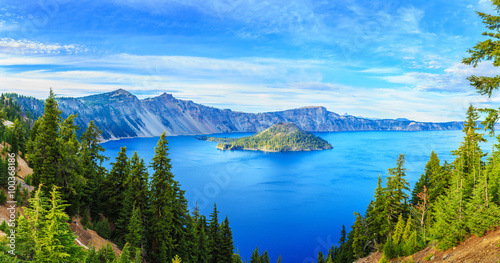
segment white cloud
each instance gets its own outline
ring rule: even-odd
[[[492,65],[491,63],[486,62],[484,63],[480,63],[476,68],[459,63],[457,63],[450,67],[444,70],[444,73],[433,73],[413,72],[409,72],[399,75],[385,76],[380,78],[392,83],[404,84],[418,89],[418,90],[435,92],[468,93],[475,91],[470,85],[466,78],[472,75],[493,76],[500,74],[500,70]]]
[[[22,55],[29,54],[58,54],[62,53],[69,54],[77,54],[88,50],[84,47],[79,45],[71,44],[63,45],[65,44],[49,44],[27,40],[18,40],[10,38],[0,38],[0,53],[7,54],[18,54]]]

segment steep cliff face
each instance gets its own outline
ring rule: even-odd
[[[169,135],[181,135],[221,133],[230,132],[255,132],[264,130],[277,123],[293,123],[305,131],[319,131],[323,132],[336,131],[396,130],[405,131],[436,130],[450,130],[462,128],[462,123],[458,122],[440,123],[430,123],[416,122],[404,119],[392,120],[375,120],[345,115],[341,116],[322,107],[307,107],[276,112],[258,113],[258,114],[238,112],[226,109],[219,109],[198,104],[191,101],[179,100],[165,93],[157,97],[140,100],[127,91],[121,89],[112,92],[78,98],[59,98],[58,102],[64,117],[73,114],[79,114],[75,123],[85,128],[92,119],[103,132],[103,139],[109,139],[135,137],[159,136],[164,130]],[[43,111],[43,102],[34,99],[24,98],[19,102],[24,109],[32,112],[34,116],[42,115]]]

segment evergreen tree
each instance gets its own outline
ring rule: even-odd
[[[383,243],[387,236],[390,230],[387,223],[386,206],[386,195],[387,197],[386,189],[382,187],[382,179],[380,175],[379,175],[377,187],[375,190],[374,201],[370,205],[368,210],[367,208],[366,220],[368,227],[368,237],[373,243],[375,249],[379,248],[379,245]]]
[[[400,154],[395,168],[389,169],[389,174],[387,178],[386,191],[387,195],[387,199],[384,213],[387,217],[387,223],[390,230],[397,221],[397,217],[401,214],[407,215],[408,209],[408,194],[405,192],[409,191],[409,185],[405,178],[406,174],[406,168],[404,168],[404,164],[405,160],[403,154]]]
[[[466,122],[465,120],[463,131],[465,133],[464,140],[458,149],[452,152],[456,157],[453,163],[456,170],[459,171],[460,175],[463,180],[463,189],[464,199],[468,198],[472,195],[472,191],[481,172],[483,164],[481,159],[484,155],[478,144],[486,141],[482,134],[476,133],[480,128],[477,127],[477,120],[480,119],[476,109],[471,104],[467,111]]]
[[[151,166],[154,171],[150,184],[150,213],[151,219],[149,220],[150,224],[149,232],[151,237],[151,248],[150,261],[155,262],[165,262],[169,261],[175,256],[173,253],[174,249],[173,230],[173,209],[172,204],[174,196],[174,191],[173,186],[174,180],[174,176],[171,171],[170,157],[168,159],[168,144],[165,133],[162,133],[155,149],[155,155],[152,161]]]
[[[50,189],[52,185],[58,185],[56,177],[56,170],[58,166],[58,159],[60,156],[60,147],[58,143],[58,124],[60,120],[60,116],[61,112],[58,108],[55,96],[51,88],[49,97],[45,101],[44,115],[37,121],[35,130],[32,134],[31,153],[27,156],[33,169],[33,181],[35,185],[43,184]]]
[[[500,57],[500,47],[497,45],[500,38],[499,32],[500,16],[477,12],[486,28],[488,31],[484,32],[483,35],[489,37],[488,39],[478,43],[472,48],[467,51],[469,53],[469,57],[463,58],[462,63],[476,67],[481,61],[493,61],[493,66],[497,67],[500,65],[499,61]],[[482,95],[492,96],[493,92],[498,89],[500,82],[500,76],[477,76],[473,75],[468,78],[471,86],[475,87],[477,92]],[[481,111],[487,113],[487,117],[482,123],[485,127],[485,128],[490,130],[491,134],[493,134],[495,126],[500,116],[499,110],[487,108],[485,109],[481,109]],[[492,2],[495,11],[499,14],[500,6],[500,2],[496,0]]]
[[[207,227],[206,220],[205,216],[201,215],[198,214],[197,208],[196,208],[193,217],[194,215],[194,221],[196,225],[196,231],[197,235],[194,236],[197,237],[196,246],[197,244],[196,254],[197,258],[196,258],[195,262],[203,263],[207,263],[209,254],[208,249],[208,244]]]
[[[270,263],[270,258],[269,258],[267,250],[261,255],[261,257],[260,262],[263,263]]]
[[[70,229],[68,224],[69,216],[63,211],[66,207],[55,185],[50,193],[50,198],[43,197],[40,186],[33,196],[30,200],[30,208],[24,208],[24,215],[19,216],[19,222],[17,232],[17,241],[19,242],[21,255],[36,262],[80,262],[84,259],[85,253],[82,247],[77,246],[74,241],[76,237]]]
[[[257,246],[256,248],[252,254],[251,258],[250,263],[262,263],[261,260],[261,258],[258,251],[258,250]]]
[[[466,224],[471,233],[481,237],[484,233],[484,232],[491,228],[491,227],[496,226],[500,223],[500,212],[498,207],[496,203],[491,202],[491,196],[488,195],[488,174],[484,171],[482,175],[478,180],[474,189],[472,197],[470,201],[466,203],[465,214],[467,218]]]
[[[351,232],[353,237],[352,248],[355,257],[359,259],[360,258],[364,256],[365,247],[366,247],[367,238],[364,219],[363,218],[359,213],[355,212],[354,215],[356,216],[356,220],[353,225],[352,230]]]
[[[123,208],[123,202],[125,198],[126,185],[126,181],[129,175],[130,171],[130,166],[129,161],[126,154],[126,147],[121,147],[117,157],[116,156],[115,162],[111,164],[112,166],[110,173],[106,176],[104,184],[103,195],[105,196],[105,200],[107,200],[105,209],[107,217],[113,222],[117,222],[116,221],[119,215]],[[116,235],[121,236],[124,234],[122,229],[117,229],[118,233]]]
[[[227,215],[226,217],[222,224],[221,225],[221,231],[220,229],[221,235],[221,252],[220,250],[221,258],[222,262],[230,262],[233,254],[234,249],[232,236],[232,232],[229,226],[229,223]]]
[[[433,237],[439,240],[438,247],[439,248],[444,250],[453,246],[463,239],[466,233],[463,198],[463,180],[457,171],[452,181],[453,185],[447,190],[445,195],[441,195],[438,199],[435,206],[433,206],[435,221],[430,231]]]
[[[209,263],[216,263],[222,261],[221,248],[221,238],[222,236],[220,226],[218,222],[218,212],[215,203],[213,213],[209,216],[211,217],[208,229],[208,237]]]
[[[411,202],[414,206],[421,200],[418,196],[419,193],[423,192],[424,186],[428,189],[430,197],[428,201],[433,202],[437,196],[441,194],[444,189],[445,178],[443,178],[444,171],[440,165],[440,161],[436,153],[432,150],[430,158],[425,167],[425,171],[416,183],[413,190],[412,195]]]
[[[67,210],[70,215],[74,215],[79,212],[80,204],[80,197],[85,180],[81,172],[81,165],[78,153],[80,149],[80,144],[76,136],[76,131],[80,128],[74,124],[74,119],[77,115],[71,115],[60,124],[59,125],[59,136],[58,141],[59,149],[58,168],[56,171],[57,185],[61,187],[61,193],[64,200],[67,200],[70,205]]]
[[[103,155],[104,149],[99,143],[99,138],[103,132],[95,125],[94,121],[90,121],[88,126],[80,138],[81,143],[79,155],[81,160],[81,167],[82,173],[85,179],[85,183],[81,192],[81,206],[84,208],[83,211],[90,211],[91,218],[97,220],[99,212],[102,211],[101,200],[101,186],[103,188],[105,169],[101,164],[108,158]]]
[[[129,209],[135,205],[139,211],[138,217],[142,225],[145,225],[146,214],[142,211],[146,211],[148,207],[148,195],[149,197],[148,180],[149,176],[143,159],[140,159],[136,151],[129,162],[131,169],[124,182],[124,189],[122,205],[117,221],[117,238],[122,238],[129,233],[125,227],[118,227],[119,226],[124,226],[128,225],[131,218],[133,210]],[[123,244],[122,240],[118,240],[117,244]],[[133,248],[142,247],[142,239],[139,246]]]
[[[326,262],[322,252],[320,251],[318,252],[317,263],[324,263]]]
[[[124,239],[125,243],[130,244],[130,251],[135,254],[136,252],[142,253],[143,244],[144,228],[142,218],[142,214],[140,208],[134,205],[132,210],[132,214],[127,226],[127,233]]]

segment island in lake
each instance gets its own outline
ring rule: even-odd
[[[255,150],[269,152],[300,151],[307,151],[333,149],[332,145],[325,140],[308,132],[302,130],[292,123],[278,123],[265,130],[248,137],[236,138],[208,137],[207,136],[199,137],[197,139],[218,142],[217,148],[223,150]]]

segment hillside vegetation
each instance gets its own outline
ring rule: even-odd
[[[290,123],[279,123],[263,131],[251,136],[240,138],[228,138],[208,137],[204,138],[209,141],[219,142],[216,148],[223,150],[255,150],[271,152],[294,151],[307,151],[331,149],[333,148],[328,142],[323,139],[308,132],[303,131],[294,124]]]

